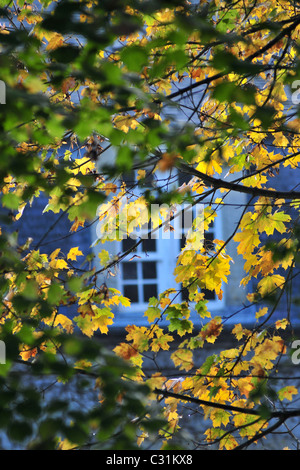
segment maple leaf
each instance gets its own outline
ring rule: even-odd
[[[100,260],[101,265],[106,266],[108,263],[110,259],[110,256],[108,251],[106,250],[101,250],[101,251],[98,255],[98,256]]]
[[[208,324],[203,327],[199,334],[199,335],[202,339],[208,341],[206,342],[214,343],[216,339],[220,334],[223,328],[222,324],[222,320],[220,317],[216,317],[211,320]]]
[[[74,260],[76,261],[78,256],[83,256],[83,254],[81,250],[79,250],[79,247],[75,247],[71,248],[67,255],[67,259]]]
[[[93,320],[93,329],[95,330],[99,329],[101,333],[106,334],[108,333],[108,326],[113,324],[113,318],[111,318],[109,314],[104,315],[102,314],[94,319]]]
[[[74,222],[71,227],[70,230],[71,232],[75,232],[77,231],[79,227],[84,227],[84,220],[81,220],[76,216],[74,220]]]
[[[170,335],[162,333],[164,332],[160,329],[156,329],[155,334],[156,332],[156,338],[154,338],[151,342],[151,350],[157,352],[161,350],[168,350],[171,348],[170,347],[169,343],[173,341],[174,341],[174,337]]]
[[[90,158],[86,156],[83,157],[75,160],[74,161],[74,165],[72,169],[72,173],[75,175],[79,175],[80,173],[84,175],[87,175],[92,173],[95,169],[95,162]]]
[[[55,33],[52,34],[50,39],[46,47],[47,50],[54,50],[61,46],[63,44],[64,40],[63,36],[60,34],[55,32]]]
[[[276,230],[280,233],[284,233],[286,231],[286,227],[285,222],[290,222],[291,218],[290,215],[283,212],[276,211],[274,214],[268,216],[268,224],[267,222],[264,228],[264,229],[268,236],[274,233],[274,230]]]
[[[151,323],[156,320],[161,316],[161,312],[160,308],[152,306],[149,306],[143,315],[147,317],[149,323]]]
[[[146,170],[138,170],[137,175],[137,179],[138,181],[145,178],[146,174]]]
[[[252,253],[253,249],[259,245],[260,243],[259,235],[252,229],[246,229],[241,232],[236,234],[233,239],[235,240],[233,241],[239,242],[237,249],[238,254],[242,254],[244,258],[247,258],[248,252]]]
[[[128,360],[138,355],[138,351],[137,350],[133,348],[133,346],[127,343],[123,342],[121,343],[112,350],[117,354],[117,355],[121,357],[125,360]]]
[[[65,94],[67,94],[70,89],[75,87],[76,83],[75,79],[73,77],[69,77],[64,80],[63,79],[62,88],[62,92]]]
[[[264,307],[262,308],[261,308],[257,311],[255,316],[256,316],[257,319],[267,314],[268,312],[268,307]]]
[[[280,320],[277,320],[275,323],[276,329],[286,329],[290,322],[285,318],[284,318]]]
[[[244,328],[240,322],[239,324],[235,325],[235,326],[232,331],[232,332],[236,337],[239,341],[245,335],[249,335],[250,331]]]
[[[132,347],[140,352],[148,349],[149,337],[149,333],[146,327],[138,327],[134,325],[130,325],[126,327],[126,331],[129,333],[125,336],[128,341],[132,341]]]
[[[27,361],[31,358],[36,356],[37,352],[38,354],[38,349],[36,348],[30,348],[25,346],[23,350],[20,353],[20,357],[21,355],[22,360]]]
[[[213,424],[213,426],[218,427],[222,425],[225,426],[229,423],[231,415],[231,413],[227,411],[219,409],[214,409],[210,414],[210,419],[212,420]]]
[[[243,395],[247,398],[249,398],[249,395],[251,391],[255,388],[255,386],[252,382],[252,378],[250,377],[245,377],[247,378],[242,378],[237,381],[237,386],[239,390],[241,395]]]
[[[278,391],[278,396],[281,401],[282,401],[285,399],[286,399],[290,401],[293,399],[293,395],[298,395],[298,391],[296,387],[294,386],[286,386]]]
[[[74,329],[73,321],[69,318],[66,316],[62,314],[59,314],[55,316],[55,325],[60,324],[67,332],[68,333],[72,333]]]
[[[193,359],[193,354],[191,350],[180,348],[182,349],[177,349],[176,351],[171,354],[171,358],[175,366],[179,368],[181,370],[185,370],[187,371],[193,368],[194,364]]]
[[[285,282],[285,278],[283,276],[276,274],[268,276],[267,276],[260,280],[257,286],[260,295],[263,297],[274,292],[276,288],[283,288]]]

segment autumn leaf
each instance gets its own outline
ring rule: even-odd
[[[110,256],[107,250],[101,250],[101,251],[98,255],[100,262],[102,266],[106,266],[108,263],[110,259]]]
[[[169,343],[174,341],[174,337],[168,334],[164,334],[162,330],[160,329],[156,329],[155,332],[156,336],[157,337],[152,339],[151,344],[151,350],[157,352],[161,350],[165,350],[165,351],[170,349],[170,347]]]
[[[278,274],[274,274],[274,275],[267,276],[260,280],[257,286],[258,290],[258,291],[262,297],[272,293],[279,287],[279,288],[283,288],[285,282],[285,278],[282,276]]]
[[[208,324],[204,326],[199,334],[199,335],[202,339],[208,341],[206,342],[214,343],[217,338],[220,334],[223,328],[222,324],[222,320],[220,317],[216,317],[211,320]]]
[[[227,411],[215,409],[215,410],[210,413],[210,419],[212,420],[213,424],[213,426],[218,427],[222,426],[222,425],[226,426],[229,422],[230,421],[231,413]]]
[[[128,360],[132,358],[133,357],[138,355],[138,351],[133,348],[133,346],[127,343],[123,342],[114,348],[114,352],[119,356],[125,360]]]
[[[73,332],[74,326],[72,320],[66,316],[62,314],[59,314],[55,316],[55,320],[54,325],[56,325],[58,324],[62,326],[67,332],[67,333],[71,333]]]
[[[63,45],[64,39],[62,35],[58,33],[53,33],[46,47],[47,50],[52,51]]]
[[[177,351],[176,351],[171,354],[171,358],[175,366],[179,368],[179,370],[183,370],[188,371],[193,368],[194,364],[193,359],[193,352],[187,349],[177,349]]]
[[[248,252],[252,253],[253,249],[259,245],[260,244],[260,240],[258,234],[252,229],[248,229],[246,230],[241,231],[243,232],[238,233],[234,236],[234,240],[239,243],[237,249],[238,254],[242,254],[246,259]]]
[[[290,322],[285,318],[281,319],[283,320],[277,320],[275,323],[276,329],[286,329]]]
[[[78,256],[83,256],[83,254],[81,250],[79,250],[79,247],[73,247],[75,248],[71,248],[67,255],[67,259],[73,260],[76,261]]]
[[[151,323],[158,319],[161,315],[161,311],[160,308],[152,306],[149,306],[143,315],[147,317],[149,323]]]
[[[74,88],[76,84],[76,82],[74,78],[73,77],[69,77],[63,81],[62,86],[62,92],[66,94],[70,91],[69,90]]]
[[[298,391],[296,387],[294,386],[286,386],[278,391],[278,396],[281,401],[282,401],[285,399],[290,401],[293,399],[293,395],[298,395]]]

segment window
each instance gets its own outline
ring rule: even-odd
[[[151,226],[151,222],[135,233],[137,238],[126,238],[119,242],[118,251],[123,253],[132,248],[136,245],[136,241],[142,239],[140,243],[120,264],[118,287],[122,294],[131,300],[131,306],[130,310],[133,312],[141,312],[147,308],[150,297],[156,297],[167,288],[174,287],[173,273],[175,266],[178,249],[174,244],[174,239],[166,237],[162,229],[158,230],[148,236]],[[128,189],[138,197],[139,191],[135,184],[136,182],[136,173],[131,172],[122,176],[122,178]],[[153,176],[150,170],[142,182],[142,189],[149,189],[153,190],[159,175]]]
[[[121,264],[121,285],[123,294],[131,300],[132,304],[142,304],[147,303],[152,296],[157,297],[159,292],[158,274],[159,254],[157,248],[157,239],[148,239],[143,239],[141,244],[131,254],[128,261],[125,259]],[[129,238],[127,238],[121,241],[122,248],[122,252],[126,251],[131,248],[136,244],[136,240]]]
[[[199,215],[199,211],[203,211],[203,206],[200,204],[193,207],[185,206],[181,219],[179,218],[173,224],[176,232],[179,226],[182,231],[181,236],[171,232],[169,238],[166,238],[161,230],[151,235],[151,238],[144,238],[138,246],[120,263],[119,282],[119,289],[124,296],[128,297],[131,301],[131,312],[141,312],[147,308],[148,302],[151,297],[158,297],[160,293],[169,288],[181,289],[183,287],[175,283],[173,272],[176,266],[177,257],[180,251],[185,244],[188,231],[191,227],[192,221]],[[217,217],[216,221],[210,225],[209,229],[204,235],[204,243],[208,250],[215,238],[220,238],[220,217]],[[136,243],[137,239],[127,238],[119,242],[120,246],[118,250],[122,253],[132,248]],[[220,302],[213,291],[205,290],[205,298],[210,301],[210,308],[220,307]],[[179,297],[175,301],[181,301],[188,300],[188,292],[185,288]],[[134,174],[126,175],[126,182],[134,185]],[[191,178],[189,177],[184,179],[181,173],[178,183],[182,184]],[[150,225],[143,229],[139,236],[148,232]],[[148,184],[152,184],[152,180],[148,180]]]
[[[186,243],[186,239],[188,232],[192,224],[196,217],[200,216],[201,211],[203,211],[203,204],[197,205],[184,210],[187,222],[183,224],[182,237],[179,241],[179,250],[183,249]],[[213,241],[215,239],[221,239],[221,232],[220,213],[214,221],[209,224],[209,229],[204,232],[204,248],[208,251],[214,248]],[[221,305],[219,300],[218,300],[215,292],[207,289],[202,289],[205,295],[205,299],[210,300],[210,309]],[[185,183],[186,185],[191,180],[191,176],[182,172],[178,173],[178,185],[181,186]],[[181,299],[183,301],[188,301],[189,297],[188,288],[182,288]]]
[[[213,240],[216,238],[215,233],[215,225],[213,222],[211,225],[210,223],[209,231],[205,231],[204,236],[204,247],[208,252],[213,246]],[[217,300],[215,292],[207,289],[201,289],[203,290],[201,291],[205,293],[205,299],[209,300],[210,301],[215,301]],[[182,300],[184,300],[188,301],[188,289],[184,288],[181,296]],[[185,234],[183,234],[183,238],[180,241],[180,249],[181,249],[185,246],[186,240]],[[193,221],[195,216],[194,214]]]

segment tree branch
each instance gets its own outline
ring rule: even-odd
[[[233,181],[231,182],[220,179],[215,178],[197,170],[184,163],[180,162],[178,164],[178,168],[190,174],[199,178],[203,181],[216,189],[220,189],[221,188],[243,193],[249,194],[255,197],[262,196],[277,199],[300,199],[300,192],[296,191],[280,191],[268,189],[244,186]]]
[[[164,398],[169,397],[177,399],[182,401],[186,401],[200,405],[224,410],[239,413],[257,416],[260,416],[260,411],[256,409],[245,408],[213,402],[208,401],[200,399],[186,395],[174,393],[167,390],[157,389],[157,388],[153,391],[158,395],[162,395]],[[300,416],[300,409],[293,409],[295,410],[278,411],[274,411],[269,413],[269,419],[276,418],[285,420],[289,418],[294,417]]]

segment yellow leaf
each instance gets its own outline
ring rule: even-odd
[[[144,179],[146,174],[146,171],[144,170],[140,170],[142,169],[138,170],[137,175],[137,180]]]
[[[137,355],[138,355],[138,351],[131,345],[127,343],[122,342],[112,350],[119,356],[125,360],[128,360]]]
[[[278,391],[278,395],[280,399],[281,400],[282,400],[286,399],[291,401],[293,397],[293,395],[297,395],[298,393],[298,391],[296,387],[294,386],[287,386]]]
[[[135,117],[128,115],[119,115],[114,119],[114,123],[115,127],[127,133],[130,128],[134,129],[138,127],[139,124]]]
[[[79,249],[79,247],[73,247],[75,248],[71,248],[67,256],[67,259],[74,260],[76,261],[78,255],[79,256],[83,256],[82,250],[81,252]]]
[[[162,349],[163,350],[169,350],[170,347],[169,342],[173,341],[174,340],[173,336],[166,334],[160,334],[162,335],[157,335],[157,338],[154,338],[151,343],[151,350],[157,352]]]
[[[185,370],[187,371],[194,367],[193,359],[193,355],[192,351],[185,349],[180,348],[175,351],[175,352],[171,354],[171,358],[173,361],[174,365],[180,369],[181,370]]]
[[[105,315],[102,315],[94,319],[93,320],[93,327],[95,330],[99,328],[100,332],[104,334],[107,334],[108,332],[108,325],[114,324],[113,323],[113,319]]]
[[[61,259],[59,259],[55,261],[51,263],[50,262],[50,266],[55,269],[68,269],[68,266],[65,260]]]
[[[77,175],[77,174],[81,173],[84,174],[88,174],[92,172],[95,168],[95,162],[90,158],[85,156],[83,157],[75,160],[75,162],[76,166],[72,169],[73,174]]]
[[[218,162],[217,160],[212,157],[211,158],[209,162],[203,161],[198,164],[196,168],[197,170],[210,176],[214,174],[216,172],[220,174],[222,172],[222,168]]]
[[[263,307],[265,308],[260,308],[256,314],[255,316],[256,318],[257,319],[265,315],[268,311],[268,307]]]
[[[260,281],[257,286],[259,292],[262,297],[263,297],[274,292],[276,288],[283,288],[285,282],[285,278],[283,276],[279,275],[269,275],[271,276],[267,276],[260,280]]]
[[[273,143],[274,145],[282,147],[287,147],[289,144],[289,142],[287,138],[286,138],[282,132],[277,132],[279,133],[276,133]]]
[[[237,340],[239,340],[245,335],[245,331],[242,325],[243,324],[238,324],[233,328],[232,333],[236,336]]]
[[[59,248],[57,249],[51,253],[50,257],[51,261],[52,261],[57,258],[57,256],[59,253],[61,249]]]
[[[237,233],[234,237],[234,241],[239,242],[237,249],[238,254],[242,254],[244,258],[246,258],[248,253],[252,253],[253,249],[259,245],[260,241],[258,234],[252,229],[246,229],[241,232]]]
[[[227,411],[219,409],[214,409],[210,414],[210,416],[209,416],[212,421],[214,427],[225,426],[229,423],[230,417],[231,415],[232,414]]]
[[[246,396],[246,398],[249,398],[249,394],[255,387],[253,383],[251,383],[252,378],[250,377],[245,377],[247,378],[242,378],[237,381],[237,385],[239,390],[241,394]]]
[[[70,229],[71,232],[76,232],[80,226],[83,227],[84,227],[84,221],[83,221],[79,219],[77,218],[79,217],[75,217],[74,223],[72,225]]]
[[[106,266],[110,259],[110,256],[108,251],[103,249],[98,255],[100,262],[102,266]]]
[[[55,322],[54,325],[60,324],[67,332],[68,333],[72,333],[74,328],[73,321],[66,316],[62,314],[58,314],[55,318]]]
[[[275,325],[276,327],[276,329],[286,329],[289,324],[289,321],[288,320],[284,318],[284,319],[276,321]]]
[[[208,324],[203,327],[199,334],[200,338],[210,343],[214,343],[216,339],[219,335],[221,332],[223,328],[222,324],[222,320],[220,317],[216,317],[211,320]]]
[[[23,350],[20,353],[20,357],[21,355],[22,360],[26,361],[30,359],[31,357],[35,357],[38,351],[37,348],[33,348],[27,347],[25,346]]]
[[[52,34],[52,36],[46,47],[47,50],[54,50],[63,45],[64,39],[62,35],[56,32]]]
[[[226,450],[231,450],[235,448],[238,444],[236,440],[231,434],[227,434],[226,437],[222,438],[220,442],[220,448],[221,450],[224,446]]]
[[[76,445],[72,443],[67,439],[62,439],[64,440],[59,440],[59,444],[58,449],[61,450],[69,450],[76,449],[77,445],[76,443]]]

